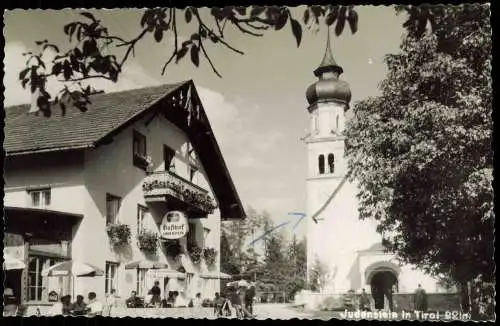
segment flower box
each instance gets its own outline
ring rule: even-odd
[[[152,254],[156,254],[158,247],[159,237],[157,233],[145,230],[141,230],[138,235],[137,238],[138,242],[138,246],[141,251]]]
[[[210,266],[214,264],[215,264],[217,256],[217,250],[213,248],[205,248],[203,251],[203,255],[206,263]]]
[[[119,246],[127,244],[130,242],[131,235],[131,231],[129,226],[125,224],[108,224],[107,227],[107,232],[110,241],[113,246]]]
[[[202,247],[201,249],[197,244],[190,244],[188,248],[188,251],[191,259],[194,264],[198,264],[201,262],[203,251]]]

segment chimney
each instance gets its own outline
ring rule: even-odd
[[[37,101],[40,95],[40,90],[37,88],[34,93],[31,93],[31,104],[29,112],[30,113],[38,112],[39,111],[39,107]]]

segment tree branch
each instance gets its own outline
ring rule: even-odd
[[[165,63],[162,69],[161,75],[163,76],[165,73],[167,67],[171,62],[177,53],[178,51],[178,37],[176,23],[176,15],[175,8],[171,8],[170,11],[170,18],[172,21],[172,27],[174,34],[174,50],[172,54],[168,60]]]
[[[209,28],[204,24],[200,17],[198,12],[195,12],[195,15],[198,21],[200,26],[210,34],[210,36],[214,37],[218,42],[220,42],[228,48],[235,52],[243,55],[245,53],[233,47],[226,42],[220,37],[216,34]]]
[[[206,50],[200,37],[198,43],[205,57],[209,63],[215,74],[220,78],[222,78],[222,75],[218,72],[213,63]],[[200,24],[199,30],[199,34],[201,35],[202,27]]]

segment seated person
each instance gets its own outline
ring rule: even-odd
[[[140,300],[137,296],[137,292],[132,290],[130,298],[129,297],[126,301],[126,306],[129,308],[137,308],[141,306]]]
[[[96,297],[96,293],[94,292],[90,292],[88,296],[89,302],[88,307],[87,305],[88,314],[89,316],[93,316],[102,315],[103,311],[103,305]]]
[[[71,309],[74,315],[84,315],[86,312],[87,306],[85,302],[84,301],[84,297],[81,295],[77,295],[76,301],[72,304],[72,308]]]

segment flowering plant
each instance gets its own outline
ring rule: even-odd
[[[130,240],[131,236],[131,231],[129,226],[125,224],[108,224],[107,227],[107,232],[110,241],[113,246],[118,246],[128,244]]]
[[[157,233],[145,230],[141,230],[138,235],[137,239],[140,250],[153,254],[156,254],[158,246],[159,237]]]
[[[203,249],[201,248],[196,244],[190,244],[188,248],[188,251],[192,261],[195,264],[199,264],[201,261],[202,256],[203,252]]]
[[[210,215],[217,207],[214,202],[210,195],[205,194],[201,192],[194,191],[183,185],[179,182],[171,181],[152,180],[144,182],[143,187],[143,191],[151,191],[154,189],[169,189],[176,193],[181,199],[190,204],[197,207]]]
[[[203,251],[203,255],[205,260],[208,265],[212,265],[215,263],[217,255],[217,250],[214,248],[205,248]]]

